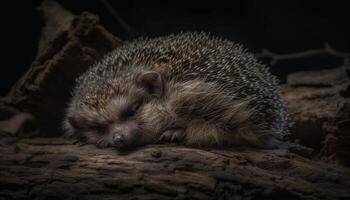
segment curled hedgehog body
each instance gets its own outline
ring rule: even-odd
[[[108,146],[114,146],[119,148],[149,144],[161,141],[170,142],[176,142],[187,145],[196,146],[250,145],[260,147],[273,147],[288,133],[286,119],[286,111],[278,89],[276,79],[269,73],[267,68],[256,60],[253,55],[239,45],[224,39],[216,38],[204,33],[182,33],[153,39],[138,39],[121,47],[106,55],[103,59],[92,66],[82,75],[77,79],[77,83],[72,93],[72,98],[69,104],[64,122],[64,127],[67,132],[101,147]]]

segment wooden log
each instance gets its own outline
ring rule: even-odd
[[[225,149],[199,149],[170,145],[157,145],[121,152],[114,149],[99,149],[91,145],[82,145],[76,142],[54,138],[50,139],[36,138],[34,139],[23,139],[15,142],[10,140],[1,144],[0,151],[0,196],[6,199],[346,199],[350,198],[350,170],[347,168],[318,161],[310,160],[283,150]]]
[[[287,85],[282,86],[283,95],[288,107],[288,112],[291,118],[292,123],[291,130],[291,141],[300,141],[300,144],[313,148],[318,157],[323,159],[327,158],[345,165],[350,166],[350,75],[350,64],[346,62],[343,66],[333,69],[305,72],[299,72],[289,75]]]
[[[45,135],[49,134],[52,135],[60,133],[60,124],[64,113],[64,109],[70,96],[70,91],[75,82],[75,78],[86,70],[90,66],[108,52],[123,44],[122,41],[110,33],[100,25],[98,17],[92,14],[85,12],[77,16],[72,14],[57,3],[53,1],[44,1],[40,9],[44,16],[46,26],[43,28],[39,44],[38,54],[29,69],[17,83],[13,87],[7,97],[0,100],[0,108],[3,107],[5,111],[11,108],[17,110],[10,115],[0,119],[8,121],[4,124],[11,124],[18,114],[28,113],[34,116],[36,123],[40,125],[40,132]],[[20,134],[17,128],[12,134]],[[25,120],[22,120],[21,125],[26,126]],[[4,130],[0,123],[0,130]]]

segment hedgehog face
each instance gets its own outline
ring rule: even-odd
[[[162,82],[159,74],[152,71],[150,72],[143,72],[137,75],[132,81],[119,83],[112,86],[108,90],[101,91],[97,94],[88,96],[82,101],[70,104],[64,126],[70,133],[90,143],[94,143],[99,147],[113,146],[118,148],[134,146],[142,143],[145,132],[149,131],[149,127],[143,127],[143,119],[142,115],[144,108],[162,95]]]

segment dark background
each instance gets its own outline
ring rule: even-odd
[[[290,0],[273,0],[269,1],[255,0],[240,0],[228,2],[216,1],[161,1],[157,2],[129,0],[125,1],[108,0],[118,14],[134,31],[130,34],[126,33],[100,0],[68,0],[59,2],[74,13],[79,13],[83,11],[89,11],[100,16],[102,24],[110,31],[122,39],[130,39],[143,35],[150,37],[183,31],[203,31],[242,43],[253,52],[259,52],[264,47],[274,52],[283,53],[288,53],[323,47],[326,41],[335,49],[350,53],[350,39],[349,8],[345,3],[334,1],[324,2],[320,1]],[[0,95],[5,95],[10,87],[30,65],[36,53],[37,43],[43,23],[36,8],[42,1],[20,0],[1,2],[1,59],[0,78],[1,82]],[[342,63],[343,59],[330,56],[317,56],[312,58],[281,62],[271,67],[271,71],[284,81],[286,74],[294,71],[336,67]]]

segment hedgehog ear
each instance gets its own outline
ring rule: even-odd
[[[136,81],[137,85],[146,89],[150,94],[157,95],[157,96],[162,94],[163,89],[163,85],[162,80],[160,74],[154,71],[149,71],[141,73],[139,76],[138,76]]]

